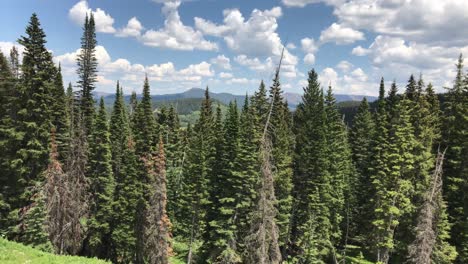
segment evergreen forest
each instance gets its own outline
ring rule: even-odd
[[[383,79],[375,88],[380,97],[371,105],[364,97],[349,123],[338,109],[333,87],[321,84],[316,70],[310,69],[300,104],[292,111],[284,99],[280,78],[281,62],[271,78],[260,83],[257,92],[224,106],[211,98],[207,87],[196,120],[182,125],[176,107],[172,105],[153,106],[148,78],[141,80],[141,90],[127,102],[118,81],[115,85],[115,100],[109,110],[103,99],[92,95],[97,85],[98,65],[95,50],[97,44],[95,20],[92,14],[85,19],[77,65],[77,83],[63,83],[60,65],[55,64],[47,47],[46,35],[37,15],[33,13],[25,32],[17,41],[24,47],[23,56],[14,47],[9,54],[0,54],[0,237],[50,253],[97,258],[115,263],[146,263],[157,264],[180,263],[266,264],[367,263],[468,264],[468,77],[462,54],[458,59],[455,78],[442,94],[436,94],[434,86],[409,72],[406,85],[388,84]]]

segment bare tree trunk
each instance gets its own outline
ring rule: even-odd
[[[419,212],[418,221],[416,228],[416,235],[415,239],[409,247],[409,258],[407,262],[417,264],[431,264],[431,257],[437,238],[435,227],[437,227],[437,216],[440,209],[438,201],[441,197],[442,193],[442,169],[445,150],[442,154],[439,150],[437,155],[435,168],[432,177],[431,185],[427,191],[424,202]]]

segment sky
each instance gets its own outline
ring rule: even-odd
[[[98,44],[96,54],[99,64],[97,91],[113,93],[118,79],[126,93],[141,92],[145,74],[149,77],[152,94],[163,94],[181,92],[194,87],[208,87],[215,92],[229,92],[235,94],[254,93],[262,79],[269,85],[284,46],[284,57],[281,72],[281,87],[287,92],[301,93],[307,82],[307,73],[312,69],[316,70],[324,87],[331,85],[337,94],[377,95],[379,79],[383,76],[387,84],[396,81],[401,92],[410,75],[422,75],[426,83],[432,82],[439,93],[451,85],[455,75],[455,63],[460,53],[468,54],[468,0],[235,0],[15,0],[3,0],[0,12],[0,50],[7,55],[13,44],[22,49],[16,41],[22,35],[32,13],[36,11],[47,37],[47,48],[52,52],[55,62],[61,64],[65,83],[76,82],[76,56],[79,52],[82,28],[86,14],[93,12],[95,18]]]

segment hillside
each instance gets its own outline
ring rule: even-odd
[[[61,256],[43,252],[37,249],[32,248],[15,242],[8,241],[0,237],[0,263],[6,264],[21,263],[30,263],[45,264],[64,263],[95,264],[99,264],[110,263],[105,261],[94,258],[88,258],[72,256]]]
[[[152,95],[153,106],[157,107],[160,105],[178,105],[179,114],[187,114],[195,111],[193,106],[197,106],[204,97],[205,90],[200,88],[192,88],[180,93],[156,95]],[[235,100],[240,104],[244,99],[246,95],[237,95],[229,93],[218,93],[210,92],[210,97],[215,101],[225,104]],[[357,95],[335,94],[336,102],[353,101],[361,101],[365,96],[370,103],[378,98],[371,96]],[[290,108],[293,109],[301,102],[302,94],[286,92],[283,95]],[[94,96],[97,98],[101,96],[104,98],[106,105],[111,105],[115,99],[115,94],[112,94],[100,92],[94,92]],[[124,98],[127,103],[130,101],[130,95],[125,95]],[[190,105],[187,110],[185,108],[188,103]],[[140,99],[141,95],[136,96]]]

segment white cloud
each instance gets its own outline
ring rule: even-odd
[[[238,78],[233,78],[225,82],[228,84],[243,84],[241,85],[250,84],[258,84],[259,82],[260,81],[256,79]]]
[[[256,58],[250,58],[245,55],[239,55],[234,58],[234,60],[238,63],[243,66],[247,66],[250,69],[259,72],[270,72],[274,70],[275,66],[271,58],[267,58],[266,60],[262,61],[260,59]]]
[[[318,47],[315,42],[314,39],[308,38],[304,38],[301,40],[301,44],[302,50],[306,53],[315,53],[318,49]]]
[[[88,14],[93,13],[96,26],[96,31],[104,33],[115,33],[116,31],[114,27],[113,28],[114,19],[102,9],[98,8],[96,10],[92,10],[89,6],[87,0],[82,0],[74,5],[69,11],[68,15],[72,21],[81,26],[84,24],[85,16]]]
[[[343,60],[341,61],[340,61],[336,67],[337,68],[341,70],[343,72],[348,72],[353,66],[353,64],[347,61]]]
[[[328,67],[324,69],[323,69],[321,73],[319,75],[319,82],[323,85],[321,86],[326,86],[330,85],[335,86],[337,82],[338,78],[338,73],[332,68]]]
[[[222,72],[220,72],[219,75],[220,78],[225,79],[231,78],[234,76],[230,73]]]
[[[360,40],[364,40],[364,34],[361,32],[348,27],[346,27],[336,23],[333,23],[330,27],[322,31],[320,37],[320,42],[322,43],[333,42],[338,45],[350,44],[356,41]]]
[[[277,19],[282,16],[282,9],[279,7],[273,7],[272,9],[262,10],[255,9],[251,12],[250,16],[247,20],[238,9],[228,9],[223,11],[224,18],[222,24],[218,24],[201,18],[195,18],[195,27],[205,34],[223,38],[228,48],[240,56],[245,56],[238,62],[242,65],[246,65],[253,70],[260,71],[271,69],[270,64],[274,64],[278,63],[282,51],[284,47],[277,31],[278,25]],[[283,73],[288,76],[298,75],[296,67],[298,59],[285,48],[283,62]],[[260,61],[264,61],[268,64],[264,66],[258,65]]]
[[[24,51],[24,46],[21,45],[16,43],[10,42],[4,42],[0,41],[0,50],[3,54],[5,57],[9,58],[11,49],[14,47],[17,49],[21,60],[22,54]]]
[[[286,46],[286,48],[291,49],[289,50],[293,50],[296,49],[296,45],[293,43],[288,43]]]
[[[164,5],[162,9],[162,12],[165,17],[164,27],[157,30],[151,29],[145,32],[140,39],[144,44],[149,46],[181,50],[193,50],[197,49],[202,50],[217,50],[218,48],[217,44],[206,40],[201,32],[183,24],[178,13],[178,8],[180,4],[180,1],[164,1]]]
[[[216,65],[221,68],[225,70],[231,70],[231,68],[230,59],[227,57],[223,55],[219,55],[215,58],[212,58],[210,61],[211,63]]]
[[[344,2],[344,0],[282,0],[282,2],[285,6],[292,7],[305,7],[306,5],[320,3],[322,2],[326,4],[332,5],[336,5],[340,3]]]
[[[118,33],[117,31],[116,36],[121,37],[139,37],[141,34],[142,29],[143,31],[143,27],[139,20],[135,17],[132,17],[128,22],[126,26],[126,27],[123,28],[118,30]]]
[[[368,54],[369,54],[370,51],[367,49],[366,49],[359,45],[360,46],[358,46],[354,48],[353,49],[351,53],[354,55],[359,56],[364,56]]]
[[[313,65],[315,62],[315,55],[311,53],[310,53],[306,54],[306,55],[303,60],[304,62],[305,63],[309,65]]]

